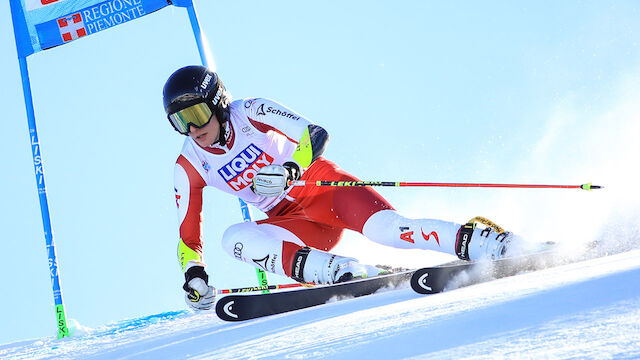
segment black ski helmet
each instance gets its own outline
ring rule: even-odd
[[[221,133],[219,139],[222,146],[225,142],[223,124],[229,120],[229,105],[231,98],[217,74],[204,66],[198,65],[193,65],[181,68],[176,71],[169,77],[164,86],[163,91],[163,98],[164,108],[167,116],[189,107],[198,103],[206,103],[216,116],[220,124],[220,129]]]

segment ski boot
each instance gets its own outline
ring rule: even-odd
[[[455,248],[457,256],[463,260],[481,260],[483,259],[496,260],[507,256],[513,254],[512,243],[515,238],[513,234],[505,231],[496,224],[487,219],[480,217],[475,217],[465,224],[461,226],[457,234]],[[476,227],[478,223],[485,225],[485,228]]]
[[[380,275],[388,272],[373,266],[361,264],[356,259],[336,255],[326,252],[308,247],[304,247],[296,252],[292,267],[292,278],[297,281],[302,282],[312,282],[318,284],[333,284]]]

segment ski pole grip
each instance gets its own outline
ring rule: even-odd
[[[586,184],[581,185],[581,188],[584,190],[590,191],[594,189],[600,189],[605,187],[597,185],[592,185],[592,183],[588,183]]]

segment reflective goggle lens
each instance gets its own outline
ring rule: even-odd
[[[206,103],[198,103],[175,113],[169,115],[169,118],[174,127],[182,134],[188,134],[190,125],[200,128],[208,123],[212,115],[212,111]]]

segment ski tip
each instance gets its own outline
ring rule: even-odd
[[[584,190],[590,191],[596,189],[603,189],[604,187],[605,186],[596,185],[592,185],[592,183],[589,183],[581,185],[581,188]]]

